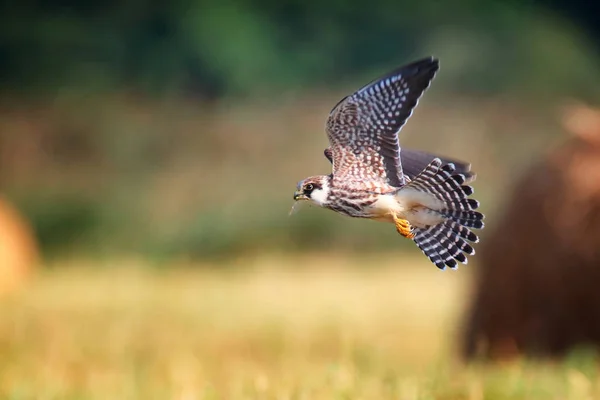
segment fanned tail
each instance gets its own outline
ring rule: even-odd
[[[469,261],[465,255],[474,255],[475,251],[468,242],[476,243],[480,239],[469,228],[482,229],[484,225],[483,221],[484,217],[482,213],[475,211],[479,206],[479,202],[473,199],[468,198],[474,192],[471,186],[465,185],[470,181],[474,180],[476,176],[456,173],[454,164],[448,163],[442,166],[442,161],[436,157],[418,176],[406,186],[418,191],[430,194],[444,204],[442,208],[433,211],[445,219],[441,222],[427,227],[414,227],[414,241],[423,252],[438,268],[443,269],[447,266],[453,269],[457,268],[459,262],[465,264]]]

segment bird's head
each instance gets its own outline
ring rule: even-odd
[[[294,194],[294,200],[298,201],[303,200],[309,200],[319,206],[323,206],[327,203],[330,190],[330,176],[320,175],[322,176],[315,176],[307,178],[299,182],[296,190]]]

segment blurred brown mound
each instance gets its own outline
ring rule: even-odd
[[[481,265],[475,283],[475,291],[467,318],[463,339],[462,355],[467,359],[482,358],[498,359],[518,355],[559,357],[579,345],[600,346],[600,112],[581,106],[570,106],[563,115],[563,125],[571,134],[568,140],[550,153],[527,172],[517,184],[503,213],[482,244],[479,261]]]
[[[13,207],[4,199],[0,196],[0,295],[13,291],[19,288],[30,275],[38,260],[38,247],[32,231],[29,226],[17,210]]]

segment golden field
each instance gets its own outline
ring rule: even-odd
[[[193,267],[184,263],[168,268],[152,268],[137,260],[95,262],[70,260],[54,263],[38,273],[23,290],[3,298],[0,304],[0,398],[5,399],[384,399],[600,399],[595,360],[589,356],[574,355],[562,363],[511,362],[500,365],[463,365],[456,355],[456,342],[473,268],[468,266],[455,271],[439,272],[414,251],[414,259],[392,255],[358,259],[332,255],[278,256],[243,259],[223,265]]]

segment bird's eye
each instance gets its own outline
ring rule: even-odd
[[[309,185],[308,183],[305,187],[305,191],[308,191],[309,192],[313,190],[314,189],[314,185],[309,183]]]

